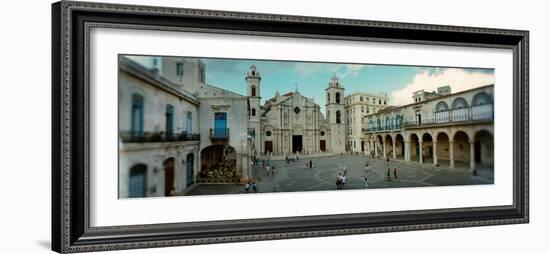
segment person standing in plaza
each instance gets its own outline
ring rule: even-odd
[[[250,182],[247,182],[245,185],[245,193],[249,193],[250,187]]]
[[[274,173],[275,167],[273,166],[271,166],[271,175],[274,176],[275,172]]]
[[[368,187],[368,180],[366,176],[363,181],[363,185],[364,189],[367,189]]]
[[[270,174],[271,166],[268,165],[264,168],[266,168],[266,173],[268,177]]]
[[[393,172],[394,179],[397,180],[397,169],[398,168],[394,167]]]
[[[311,169],[313,167],[311,158],[309,161],[309,168]]]
[[[387,181],[391,181],[391,170],[388,166],[387,171]]]
[[[255,181],[254,183],[253,181],[252,185],[252,189],[254,192],[255,193],[259,192],[258,191]]]
[[[342,174],[340,173],[339,173],[336,180],[337,189],[341,189]]]
[[[341,183],[341,189],[345,189],[346,179],[347,181],[347,176],[345,174],[342,176]]]

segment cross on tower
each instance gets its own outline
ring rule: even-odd
[[[298,93],[298,85],[300,84],[296,83],[295,84],[295,93]]]

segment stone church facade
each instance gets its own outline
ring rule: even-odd
[[[327,101],[325,106],[327,119],[323,114],[319,105],[312,98],[302,95],[298,90],[282,94],[278,92],[271,98],[265,101],[264,106],[260,105],[259,93],[261,84],[261,77],[255,66],[251,66],[245,79],[247,84],[249,103],[249,116],[253,139],[253,156],[285,156],[289,154],[301,154],[306,155],[326,153],[345,153],[345,132],[344,89],[340,86],[339,81],[334,75],[326,89]]]

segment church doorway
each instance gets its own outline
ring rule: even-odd
[[[320,140],[320,150],[324,152],[326,151],[326,141],[324,140]]]
[[[273,151],[273,142],[271,141],[266,141],[264,142],[265,152],[266,154],[274,152]]]
[[[295,153],[298,151],[302,151],[302,135],[293,135],[292,138],[292,152]]]

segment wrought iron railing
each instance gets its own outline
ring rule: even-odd
[[[193,141],[200,141],[200,134],[189,134],[186,132],[176,133],[154,132],[136,132],[128,131],[126,132],[120,132],[120,137],[123,142],[133,142],[137,143],[158,142],[172,142]]]
[[[229,128],[214,128],[210,129],[210,138],[213,139],[229,139]]]
[[[363,132],[387,131],[398,130],[402,128],[412,128],[421,126],[425,126],[443,124],[462,123],[486,121],[493,120],[493,105],[488,104],[486,105],[480,105],[467,108],[456,109],[447,111],[435,112],[432,118],[428,118],[424,116],[419,120],[409,121],[404,121],[400,124],[373,126],[363,128]]]

